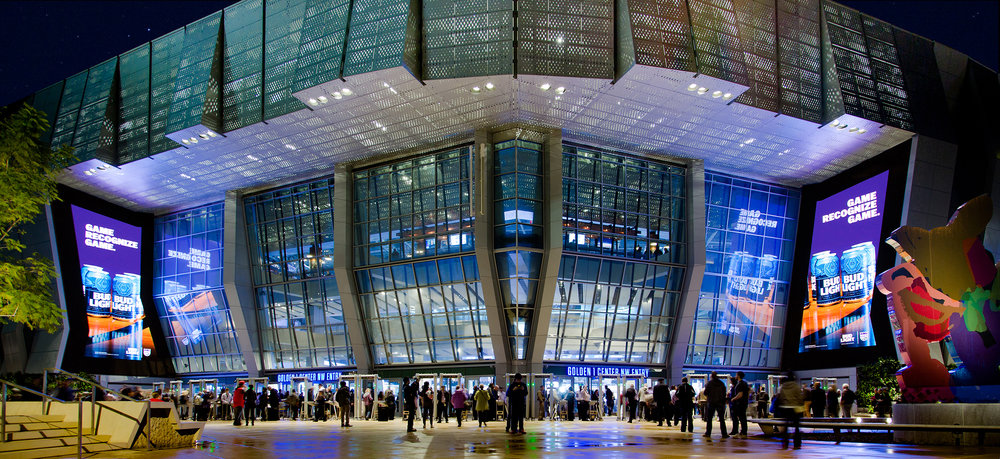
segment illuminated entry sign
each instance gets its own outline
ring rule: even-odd
[[[314,372],[286,373],[277,374],[277,381],[280,383],[290,383],[293,378],[305,378],[312,382],[321,382],[336,381],[340,380],[343,372],[339,371],[318,371]]]
[[[592,377],[598,377],[602,375],[641,375],[645,378],[649,378],[649,369],[638,367],[605,367],[583,366],[570,366],[565,368],[567,376]]]

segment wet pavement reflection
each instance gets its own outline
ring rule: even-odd
[[[152,451],[116,451],[91,457],[143,458],[317,458],[338,456],[376,458],[388,457],[427,458],[462,457],[565,457],[610,459],[622,457],[635,458],[741,457],[757,459],[780,458],[879,458],[913,456],[925,458],[1000,458],[1000,447],[930,447],[906,445],[849,443],[835,444],[831,442],[805,441],[802,449],[797,451],[781,450],[780,442],[763,436],[759,430],[752,431],[749,439],[720,439],[717,431],[712,439],[702,437],[703,425],[696,423],[696,433],[681,433],[677,427],[658,427],[654,424],[629,424],[611,420],[590,422],[525,422],[526,435],[513,435],[504,432],[502,422],[495,422],[486,429],[468,425],[458,428],[453,422],[405,434],[405,424],[397,420],[392,422],[356,422],[354,427],[342,428],[335,422],[286,421],[262,422],[250,427],[235,427],[229,422],[212,422],[207,425],[200,444],[190,448]]]

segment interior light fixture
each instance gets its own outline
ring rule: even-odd
[[[719,98],[723,95],[722,91],[718,90],[717,90],[712,93],[712,97],[715,98]]]
[[[485,85],[485,88],[488,90],[493,90],[494,88],[494,87],[493,83],[489,82],[488,81]]]
[[[702,95],[708,92],[708,89],[704,87],[700,87],[697,89],[697,93],[700,95]]]
[[[190,143],[191,142],[187,139],[182,139],[181,142],[186,145]]]
[[[475,93],[479,93],[481,90],[482,89],[478,86],[474,86],[471,90],[471,92]]]
[[[343,95],[339,92],[335,92],[331,95],[335,98],[333,99],[339,100],[343,98]]]
[[[697,88],[698,90],[698,85],[695,83],[693,83],[689,85],[687,89],[690,91],[695,91]]]
[[[209,136],[207,134],[203,133],[198,135],[200,136],[199,137],[204,140],[210,139],[209,138]]]
[[[324,96],[320,96],[317,98],[319,102],[324,104],[328,102],[328,99]]]
[[[565,93],[566,89],[565,87],[559,86],[561,87],[557,87],[555,91],[557,94],[561,94]]]
[[[732,98],[732,94],[727,92],[728,93],[723,94],[723,96],[722,96],[724,100],[728,100]]]
[[[311,98],[307,101],[309,105],[316,106],[318,105],[318,103],[317,99],[313,98]]]
[[[198,143],[198,139],[196,137],[192,137],[189,139],[191,143]]]
[[[540,87],[541,90],[543,91],[547,91],[552,86],[548,83],[543,83]]]
[[[344,95],[349,96],[353,94],[353,92],[351,89],[344,87],[346,88],[342,88],[341,93]]]

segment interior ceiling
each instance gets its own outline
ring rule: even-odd
[[[700,159],[708,169],[790,186],[799,186],[825,180],[912,137],[910,132],[846,115],[837,120],[847,128],[819,124],[732,102],[746,87],[722,80],[686,72],[636,65],[614,84],[608,80],[527,75],[419,81],[401,67],[336,80],[295,94],[304,102],[324,96],[328,102],[218,136],[114,168],[92,160],[72,166],[60,176],[60,182],[136,211],[163,213],[224,199],[225,191],[255,189],[330,174],[337,163],[389,159],[394,153],[471,140],[474,129],[496,129],[515,124],[562,130],[564,139],[655,157]],[[351,95],[336,99],[331,94],[349,87]],[[689,90],[691,83],[706,89],[705,94]],[[732,94],[732,98],[712,97],[715,91]]]

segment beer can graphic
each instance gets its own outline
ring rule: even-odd
[[[865,266],[868,274],[867,278],[868,282],[866,287],[866,291],[873,292],[875,287],[876,271],[876,250],[872,241],[856,244],[852,248],[857,248],[863,252],[865,256],[864,258]]]
[[[86,312],[88,316],[100,318],[106,318],[110,316],[111,310],[111,276],[100,267],[89,265],[83,265],[81,272],[83,286],[86,303]]]
[[[140,360],[142,352],[142,319],[144,315],[140,298],[140,276],[129,273],[114,275],[113,286],[114,298],[112,306],[112,319],[116,327],[114,348],[111,352],[119,358],[127,360]]]
[[[856,245],[842,253],[841,259],[842,297],[845,301],[864,299],[871,290],[868,287],[869,284],[868,255],[864,248]]]
[[[810,279],[812,300],[820,307],[824,307],[833,306],[841,303],[841,286],[840,261],[837,255],[827,251],[813,254],[810,264]]]
[[[139,294],[139,278],[135,275],[126,273],[114,276],[113,285],[113,298],[111,315],[113,320],[120,321],[130,322],[134,319],[135,307]]]

